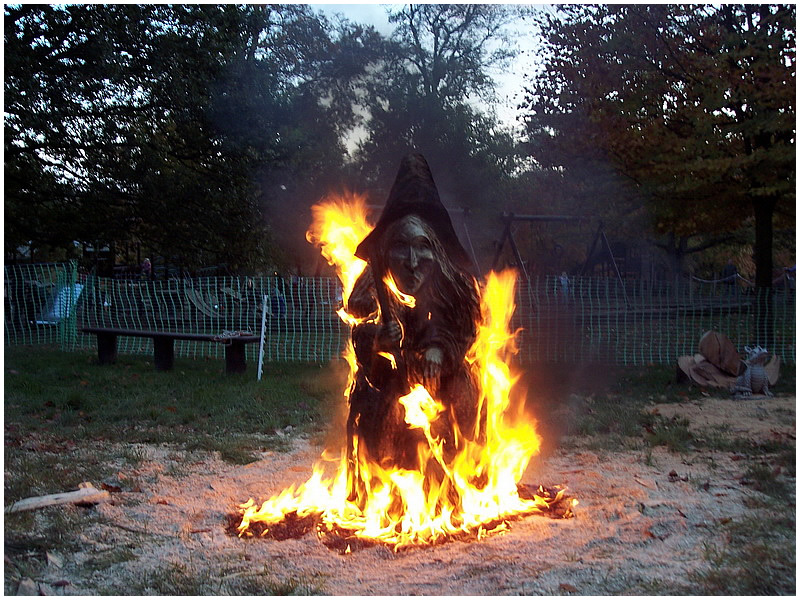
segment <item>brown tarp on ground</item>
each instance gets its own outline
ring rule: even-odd
[[[739,370],[744,368],[744,363],[730,340],[723,334],[717,332],[709,331],[702,336],[699,345],[699,353],[692,356],[683,356],[678,358],[678,366],[681,372],[693,383],[702,387],[711,387],[729,389],[735,384]],[[765,366],[770,385],[775,385],[779,379],[780,359],[777,355],[773,355]]]

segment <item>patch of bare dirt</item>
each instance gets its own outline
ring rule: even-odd
[[[335,595],[581,595],[693,593],[690,574],[706,566],[705,544],[725,542],[720,525],[745,516],[747,499],[762,494],[742,482],[744,463],[733,451],[699,450],[683,455],[659,447],[622,452],[575,450],[573,442],[533,461],[522,481],[526,484],[564,484],[579,501],[574,519],[558,520],[533,516],[512,523],[509,531],[475,542],[458,541],[396,553],[377,545],[344,555],[326,548],[312,532],[300,538],[284,540],[240,539],[226,534],[226,516],[251,496],[260,502],[292,484],[305,482],[322,450],[305,439],[297,439],[290,453],[267,452],[255,463],[239,467],[214,459],[190,462],[172,450],[142,445],[143,460],[134,468],[123,468],[118,475],[121,491],[112,494],[112,501],[93,508],[103,518],[81,534],[81,550],[50,564],[47,581],[60,582],[59,593],[80,594],[148,592],[147,578],[164,577],[173,570],[207,582],[209,593],[230,593],[234,582],[267,572],[273,581],[307,580],[314,585],[314,592]],[[737,437],[795,439],[795,397],[735,401],[710,397],[695,403],[654,405],[651,409],[666,417],[681,416],[689,420],[691,428],[721,427]],[[87,564],[125,548],[127,553],[101,568],[87,569]]]

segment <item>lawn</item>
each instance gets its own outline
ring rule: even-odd
[[[249,374],[225,375],[223,360],[176,359],[174,371],[156,372],[149,357],[121,355],[114,366],[99,366],[94,353],[81,352],[67,353],[40,347],[11,347],[5,351],[5,456],[7,464],[16,464],[17,460],[36,461],[29,451],[31,446],[42,449],[68,448],[77,443],[96,443],[100,449],[104,442],[166,444],[192,451],[217,451],[225,461],[241,464],[253,461],[261,450],[281,448],[290,432],[320,432],[333,413],[340,408],[345,375],[342,365],[320,366],[293,364],[267,364],[262,381],[258,382],[251,364]],[[6,501],[37,493],[44,493],[51,482],[49,466],[38,470],[32,465],[24,484],[6,479]],[[65,487],[76,486],[89,474],[79,471],[62,473]],[[98,469],[102,470],[103,460],[98,460]]]
[[[297,548],[231,539],[222,533],[223,511],[248,495],[281,488],[287,478],[304,478],[326,437],[343,429],[345,365],[267,364],[262,382],[251,373],[225,376],[223,361],[178,359],[172,372],[155,372],[150,357],[122,355],[114,366],[98,366],[93,352],[64,353],[52,348],[12,346],[5,351],[5,504],[27,497],[71,490],[86,480],[112,491],[112,501],[92,510],[61,506],[5,516],[5,592],[105,594],[346,594],[396,593],[460,594],[564,593],[574,588],[585,594],[793,594],[795,513],[794,368],[784,368],[775,401],[733,404],[725,396],[676,384],[673,369],[662,367],[627,369],[588,365],[535,365],[519,381],[546,441],[542,456],[532,467],[543,466],[551,484],[563,480],[580,498],[578,518],[554,530],[552,559],[535,551],[541,526],[534,522],[519,524],[514,543],[491,537],[467,554],[456,545],[435,548],[425,587],[404,588],[402,573],[419,561],[413,551],[389,562],[386,554],[365,551],[344,559],[307,539]],[[687,576],[684,582],[659,574],[667,543],[678,550],[702,545],[691,564],[672,559],[671,568]],[[730,416],[731,408],[743,414],[732,426],[701,423],[698,415]],[[509,557],[487,570],[481,551],[491,557]],[[745,417],[765,435],[745,434]],[[285,553],[300,552],[294,560],[283,559]],[[594,575],[601,567],[608,571],[601,580]]]

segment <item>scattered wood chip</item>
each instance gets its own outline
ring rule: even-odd
[[[685,476],[681,477],[675,470],[672,470],[668,475],[668,479],[670,482],[683,481],[688,481],[688,476]]]
[[[32,579],[28,578],[23,578],[19,583],[17,591],[17,595],[22,596],[39,596],[39,590],[37,585]]]
[[[636,482],[645,487],[651,489],[656,490],[657,486],[652,482],[645,481],[639,478],[634,476],[633,478]]]
[[[64,563],[63,559],[57,552],[47,551],[46,554],[47,562],[51,564],[57,568],[62,568]]]
[[[41,596],[51,596],[55,595],[54,590],[46,583],[38,583],[38,594]]]
[[[565,583],[560,583],[559,586],[559,590],[563,592],[572,593],[577,593],[577,588],[569,584]]]

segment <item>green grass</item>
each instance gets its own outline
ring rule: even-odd
[[[141,444],[166,445],[178,455],[217,452],[222,459],[238,465],[254,460],[260,451],[286,449],[292,434],[323,435],[342,416],[345,373],[342,364],[325,367],[291,364],[269,364],[260,383],[253,374],[225,376],[223,361],[177,359],[174,370],[156,373],[148,356],[122,356],[113,366],[98,366],[93,352],[64,353],[52,348],[16,346],[5,350],[5,501],[76,488],[82,481],[101,483],[146,460]],[[742,454],[743,484],[763,493],[754,495],[746,517],[724,526],[731,543],[708,547],[708,568],[692,574],[699,592],[713,594],[789,593],[789,566],[794,572],[794,546],[786,537],[794,532],[794,508],[787,506],[792,494],[782,475],[795,475],[795,446],[787,440],[753,442],[724,427],[690,431],[687,420],[653,415],[648,409],[652,404],[702,399],[700,390],[675,383],[673,367],[605,369],[549,365],[540,371],[531,368],[524,379],[532,412],[542,421],[542,431],[566,433],[569,444],[616,451],[636,451],[647,465],[655,463],[653,448],[660,445],[683,455],[699,448]],[[66,510],[53,507],[34,512],[5,515],[6,594],[16,590],[9,584],[47,569],[47,551],[67,554],[82,549],[79,533],[99,523],[98,512],[72,507]],[[322,593],[324,576],[311,573],[283,579],[275,577],[266,567],[237,576],[206,565],[165,565],[140,577],[132,576],[125,593],[176,595],[290,595]],[[124,546],[97,555],[88,566],[100,572],[135,559],[137,548]],[[793,393],[794,368],[784,370],[775,393]],[[164,475],[179,478],[190,474],[177,459]],[[129,490],[139,484],[134,479],[117,482]],[[758,562],[751,576],[750,561]]]
[[[639,416],[640,422],[645,431],[645,439],[652,446],[667,446],[672,452],[684,453],[689,451],[693,446],[694,437],[689,430],[689,419],[677,417],[668,418],[643,411]]]
[[[74,489],[84,481],[100,482],[112,477],[124,463],[135,467],[144,457],[133,443],[169,444],[185,452],[218,452],[222,459],[238,465],[254,461],[263,450],[284,450],[292,434],[313,433],[324,428],[325,418],[342,401],[343,375],[334,369],[308,365],[266,365],[266,375],[260,383],[252,374],[225,376],[222,361],[178,359],[172,372],[154,372],[148,357],[121,356],[114,366],[98,366],[94,355],[85,352],[65,353],[48,347],[6,347],[4,368],[5,466],[6,473],[4,489],[7,502],[26,497]]]
[[[140,444],[158,444],[173,448],[178,458],[217,451],[222,459],[237,464],[254,461],[261,451],[289,449],[292,435],[319,435],[326,430],[332,415],[340,413],[345,376],[340,364],[327,367],[293,364],[267,364],[263,381],[257,381],[253,370],[243,375],[224,375],[224,361],[177,359],[173,371],[156,373],[149,357],[121,355],[114,366],[98,366],[93,352],[65,353],[51,347],[6,347],[4,364],[5,470],[4,492],[7,505],[22,498],[76,489],[81,482],[90,481],[98,486],[107,481],[129,491],[148,481],[133,478],[115,479],[121,470],[133,470],[147,458]],[[5,593],[15,593],[17,582],[26,576],[40,580],[48,565],[47,552],[69,555],[81,549],[80,533],[103,521],[97,511],[70,506],[9,514],[5,518],[6,564]],[[315,576],[279,580],[266,572],[230,580],[210,577],[196,565],[169,565],[139,577],[132,576],[126,592],[169,595],[244,594],[317,594],[321,588]],[[136,559],[136,547],[121,547],[95,554],[86,567],[93,573]],[[189,474],[178,459],[163,475],[179,478]],[[120,589],[108,589],[106,593],[119,593]]]
[[[147,356],[120,356],[116,365],[98,366],[94,354],[84,352],[64,353],[51,349],[24,347],[6,348],[5,361],[5,421],[13,440],[23,440],[32,436],[44,435],[53,438],[53,443],[74,439],[136,443],[168,443],[181,445],[187,448],[221,452],[223,458],[239,463],[248,461],[255,451],[285,447],[285,441],[276,431],[312,432],[319,428],[320,415],[330,411],[326,405],[341,401],[339,378],[317,366],[279,364],[266,366],[264,378],[259,383],[253,373],[234,376],[224,375],[222,361],[177,359],[174,370],[167,372],[155,372]]]
[[[735,595],[739,596],[766,595],[794,595],[796,591],[795,570],[796,561],[795,512],[793,507],[786,506],[785,501],[770,499],[745,515],[723,526],[725,544],[709,543],[706,548],[707,567],[690,574],[690,580],[699,586],[696,592],[711,595]]]
[[[253,374],[226,376],[221,361],[177,360],[173,372],[155,372],[147,357],[123,356],[112,366],[97,366],[94,355],[86,352],[64,353],[50,348],[12,347],[5,351],[5,496],[8,501],[77,488],[82,481],[102,482],[119,471],[120,461],[134,466],[143,458],[132,443],[168,444],[187,452],[218,452],[222,459],[238,465],[254,461],[262,450],[286,450],[291,434],[317,432],[342,399],[343,376],[337,369],[306,365],[266,365],[266,376],[259,383]],[[94,446],[87,458],[86,446]]]
[[[122,586],[126,595],[195,596],[228,595],[245,596],[281,596],[322,595],[325,577],[319,573],[301,574],[283,579],[274,576],[265,564],[261,570],[250,572],[233,571],[217,573],[217,568],[191,563],[187,564],[171,562],[160,567],[135,576],[128,577],[121,583],[116,583],[113,588],[99,588],[98,595],[118,595]],[[119,557],[118,563],[130,559],[124,551]]]

